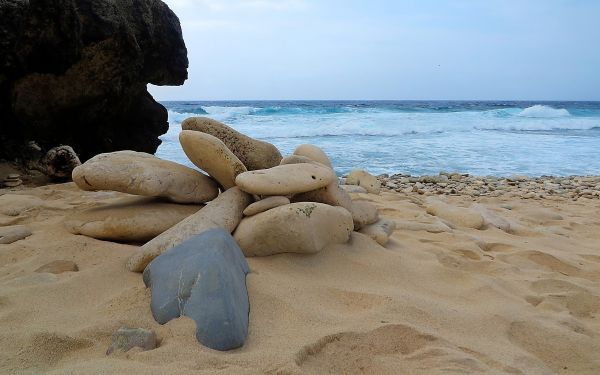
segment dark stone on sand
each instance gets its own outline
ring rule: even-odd
[[[0,115],[0,159],[28,161],[37,157],[28,146],[32,140],[39,146],[42,155],[52,148],[61,145],[70,145],[83,161],[99,153],[125,149],[154,153],[160,142],[158,136],[166,132],[168,126],[166,109],[152,98],[146,87],[148,83],[159,85],[181,85],[187,78],[187,53],[177,16],[161,0],[0,0]]]
[[[246,286],[246,278],[249,268],[241,250],[231,235],[223,229],[212,229],[195,236],[155,258],[145,269],[143,275],[144,282],[152,291],[151,311],[156,321],[162,324],[183,315],[195,320],[197,326],[196,337],[200,343],[210,348],[223,351],[243,346],[248,330],[249,303]]]
[[[135,347],[139,347],[144,351],[151,350],[156,348],[156,334],[152,331],[141,328],[130,328],[122,327],[112,334],[112,342],[106,353],[108,355],[116,351],[126,352]]]

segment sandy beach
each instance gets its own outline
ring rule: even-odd
[[[600,201],[597,197],[522,199],[523,192],[494,196],[451,195],[384,189],[381,194],[352,194],[353,199],[375,203],[381,217],[396,221],[397,227],[385,248],[356,231],[347,244],[329,246],[316,255],[287,254],[247,259],[251,270],[247,278],[250,312],[249,335],[243,347],[229,352],[217,352],[200,345],[194,337],[194,322],[185,316],[159,326],[150,313],[150,290],[145,288],[141,274],[127,271],[124,264],[139,246],[102,241],[67,232],[64,221],[82,210],[112,202],[127,195],[115,192],[84,192],[71,183],[0,190],[0,226],[25,224],[34,234],[11,244],[0,245],[0,372],[7,374],[225,374],[326,374],[431,374],[464,373],[519,374],[597,374],[600,370],[600,215]],[[143,352],[135,348],[126,353],[105,354],[114,331],[124,326],[155,330],[159,348]],[[57,259],[76,262],[80,271],[57,274],[33,272],[41,266]],[[485,212],[485,224],[478,229],[461,219],[473,212]]]

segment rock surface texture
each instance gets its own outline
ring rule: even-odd
[[[193,237],[161,255],[149,264],[143,275],[144,282],[152,291],[151,311],[156,321],[162,324],[181,316],[188,316],[196,322],[196,337],[199,342],[210,348],[223,351],[233,349],[243,345],[248,332],[249,302],[246,286],[246,275],[249,271],[248,265],[239,247],[228,232],[222,229],[213,229]]]
[[[211,135],[221,140],[246,167],[249,170],[265,169],[278,165],[282,158],[278,149],[273,145],[263,141],[257,140],[240,133],[226,125],[210,118],[202,117],[194,117],[186,119],[182,123],[182,130],[193,130],[203,132]]]
[[[315,253],[320,251],[328,245],[347,242],[353,229],[352,215],[345,208],[335,207],[320,203],[294,203],[288,205],[280,206],[269,210],[243,219],[234,233],[234,237],[239,244],[246,256],[264,256],[283,253]]]
[[[221,228],[231,232],[236,228],[242,218],[242,211],[251,203],[252,197],[235,186],[221,194],[199,211],[183,220],[144,245],[130,257],[127,263],[127,268],[134,272],[142,272],[148,263],[165,251],[174,247],[194,236],[210,229]]]
[[[381,184],[379,180],[374,176],[363,170],[354,170],[350,172],[346,178],[346,184],[351,185],[356,185],[361,187],[365,189],[369,193],[375,194],[379,194],[381,190]]]
[[[159,85],[181,85],[187,78],[187,53],[177,16],[161,0],[43,0],[21,1],[0,1],[0,125],[0,158],[25,159],[29,158],[27,144],[34,140],[44,152],[58,145],[70,145],[83,161],[99,153],[127,149],[153,153],[160,143],[158,136],[166,132],[168,126],[166,109],[152,98],[145,87],[148,83]]]
[[[271,196],[253,203],[244,209],[243,214],[246,216],[251,216],[268,210],[283,205],[290,204],[290,200],[284,196]]]
[[[337,181],[335,181],[322,188],[304,193],[301,193],[294,196],[292,200],[296,202],[308,201],[324,203],[334,206],[340,206],[352,212],[352,200],[349,194],[338,186]]]
[[[351,211],[354,223],[354,229],[357,230],[361,229],[363,226],[375,223],[379,218],[377,209],[375,205],[367,201],[356,200],[352,202],[352,207]]]
[[[0,227],[0,244],[10,244],[17,241],[25,238],[31,235],[33,233],[26,226],[22,225],[16,225],[10,226]]]
[[[376,222],[365,226],[358,231],[370,237],[378,243],[384,247],[387,243],[390,237],[396,228],[396,221],[385,219],[381,219]]]
[[[154,197],[162,197],[177,203],[202,203],[211,200],[217,196],[219,190],[213,180],[198,171],[170,161],[163,160],[149,154],[131,151],[120,151],[97,155],[72,171],[72,179],[81,190],[109,190],[138,195]]]
[[[298,146],[293,153],[293,155],[302,156],[306,157],[312,160],[320,163],[332,169],[332,164],[329,158],[323,150],[316,146],[309,144],[303,144]]]
[[[235,183],[242,190],[252,194],[261,195],[288,195],[306,192],[318,189],[326,186],[335,181],[336,177],[333,171],[329,168],[322,165],[303,163],[297,164],[286,164],[267,169],[250,171],[239,174],[236,178]]]
[[[127,197],[112,203],[88,209],[70,216],[65,223],[67,230],[74,234],[80,234],[97,239],[124,242],[145,242],[152,239],[187,217],[201,209],[202,205],[185,205],[170,203],[152,198],[142,197]]]
[[[221,140],[209,134],[196,131],[185,130],[180,133],[179,138],[183,150],[189,159],[198,167],[206,172],[216,180],[225,190],[235,186],[235,179],[238,174],[248,171],[242,163],[229,149]]]

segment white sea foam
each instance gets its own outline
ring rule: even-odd
[[[537,118],[548,118],[565,117],[569,117],[570,113],[566,109],[562,108],[558,109],[548,106],[544,105],[538,105],[540,104],[523,109],[518,115],[522,117]]]
[[[600,143],[600,111],[576,108],[571,115],[566,109],[539,104],[523,109],[516,106],[491,109],[472,110],[468,107],[455,111],[450,108],[427,110],[421,108],[365,107],[325,103],[321,106],[274,105],[261,107],[257,105],[221,106],[207,103],[201,105],[207,116],[226,123],[244,134],[273,143],[286,155],[301,143],[311,143],[320,146],[330,155],[339,173],[358,167],[369,169],[374,173],[392,172],[435,173],[440,170],[453,170],[478,174],[495,174],[528,173],[533,175],[546,174],[600,174],[600,160],[596,156]],[[187,117],[198,116],[191,107],[186,113],[175,112],[172,108],[168,110],[170,127],[156,155],[192,166],[179,146],[178,135],[181,129],[180,124]]]

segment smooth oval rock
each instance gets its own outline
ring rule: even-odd
[[[290,204],[290,200],[284,196],[270,196],[253,203],[244,209],[243,214],[246,216],[251,216],[268,210],[283,205]]]
[[[356,200],[352,202],[352,209],[351,211],[353,219],[354,225],[354,230],[358,230],[364,226],[375,223],[379,218],[377,209],[375,205],[366,201]]]
[[[330,184],[320,189],[298,194],[293,196],[292,201],[297,202],[319,202],[334,206],[339,206],[351,211],[352,209],[352,200],[348,193],[343,190],[338,186],[337,181],[335,181]]]
[[[235,186],[235,178],[238,174],[248,171],[244,165],[227,147],[221,140],[209,134],[190,130],[183,130],[178,137],[184,152],[187,156],[194,164],[214,178],[225,190]]]
[[[360,229],[359,232],[368,236],[374,240],[381,245],[384,246],[386,245],[391,235],[394,231],[396,227],[395,221],[390,220],[381,218],[377,222],[365,226]]]
[[[160,325],[181,316],[188,316],[196,322],[196,337],[199,342],[212,349],[224,351],[233,349],[243,345],[248,332],[249,302],[246,285],[246,275],[249,271],[249,267],[238,245],[227,231],[220,229],[211,229],[201,234],[194,236],[159,256],[150,263],[143,273],[143,280],[147,287],[151,288],[151,310],[154,318]]]
[[[35,272],[40,273],[45,273],[58,274],[66,272],[77,272],[79,269],[76,263],[72,261],[68,260],[56,260],[42,266],[35,270]]]
[[[242,190],[252,194],[263,195],[290,195],[315,190],[328,185],[337,178],[331,169],[320,165],[304,163],[299,164],[291,164],[281,165],[268,169],[258,170],[241,173],[236,178],[236,185]]]
[[[180,222],[145,244],[135,253],[130,257],[127,263],[127,267],[130,271],[137,272],[142,272],[147,265],[155,258],[165,251],[174,247],[193,236],[214,228],[222,228],[232,233],[239,223],[243,216],[243,211],[252,201],[252,197],[238,188],[234,187],[225,191],[199,211]]]
[[[14,225],[8,226],[0,227],[0,244],[10,244],[25,238],[31,235],[33,233],[26,226],[22,225]]]
[[[122,242],[145,242],[152,239],[202,208],[202,205],[185,205],[170,203],[147,197],[127,197],[105,205],[88,209],[70,216],[64,225],[72,234],[80,234],[97,239]]]
[[[374,176],[363,170],[352,170],[346,178],[346,184],[351,185],[357,185],[367,190],[367,192],[374,194],[379,194],[381,189],[381,184],[379,180]]]
[[[214,199],[219,192],[216,183],[207,176],[195,170],[173,162],[160,159],[152,155],[144,153],[131,151],[118,151],[110,153],[99,154],[74,169],[72,177],[77,186],[83,190],[109,190],[144,196],[162,197],[178,203],[203,203]]]
[[[243,219],[234,233],[234,237],[246,256],[264,256],[283,253],[315,253],[320,251],[328,245],[347,242],[353,229],[352,214],[342,207],[335,207],[320,203],[293,203],[288,205],[281,206]]]
[[[294,149],[293,155],[305,156],[310,159],[320,163],[332,169],[332,164],[329,158],[324,151],[320,148],[316,146],[309,144],[303,144]]]
[[[251,138],[218,121],[204,117],[194,117],[186,119],[182,123],[182,130],[191,130],[203,132],[211,135],[221,140],[238,158],[245,166],[249,170],[256,170],[270,168],[278,165],[282,157],[278,149],[273,145],[269,143]]]
[[[430,199],[426,203],[426,212],[439,218],[455,226],[477,229],[481,229],[484,225],[484,220],[481,214],[474,209],[470,209],[453,206],[438,200]]]

